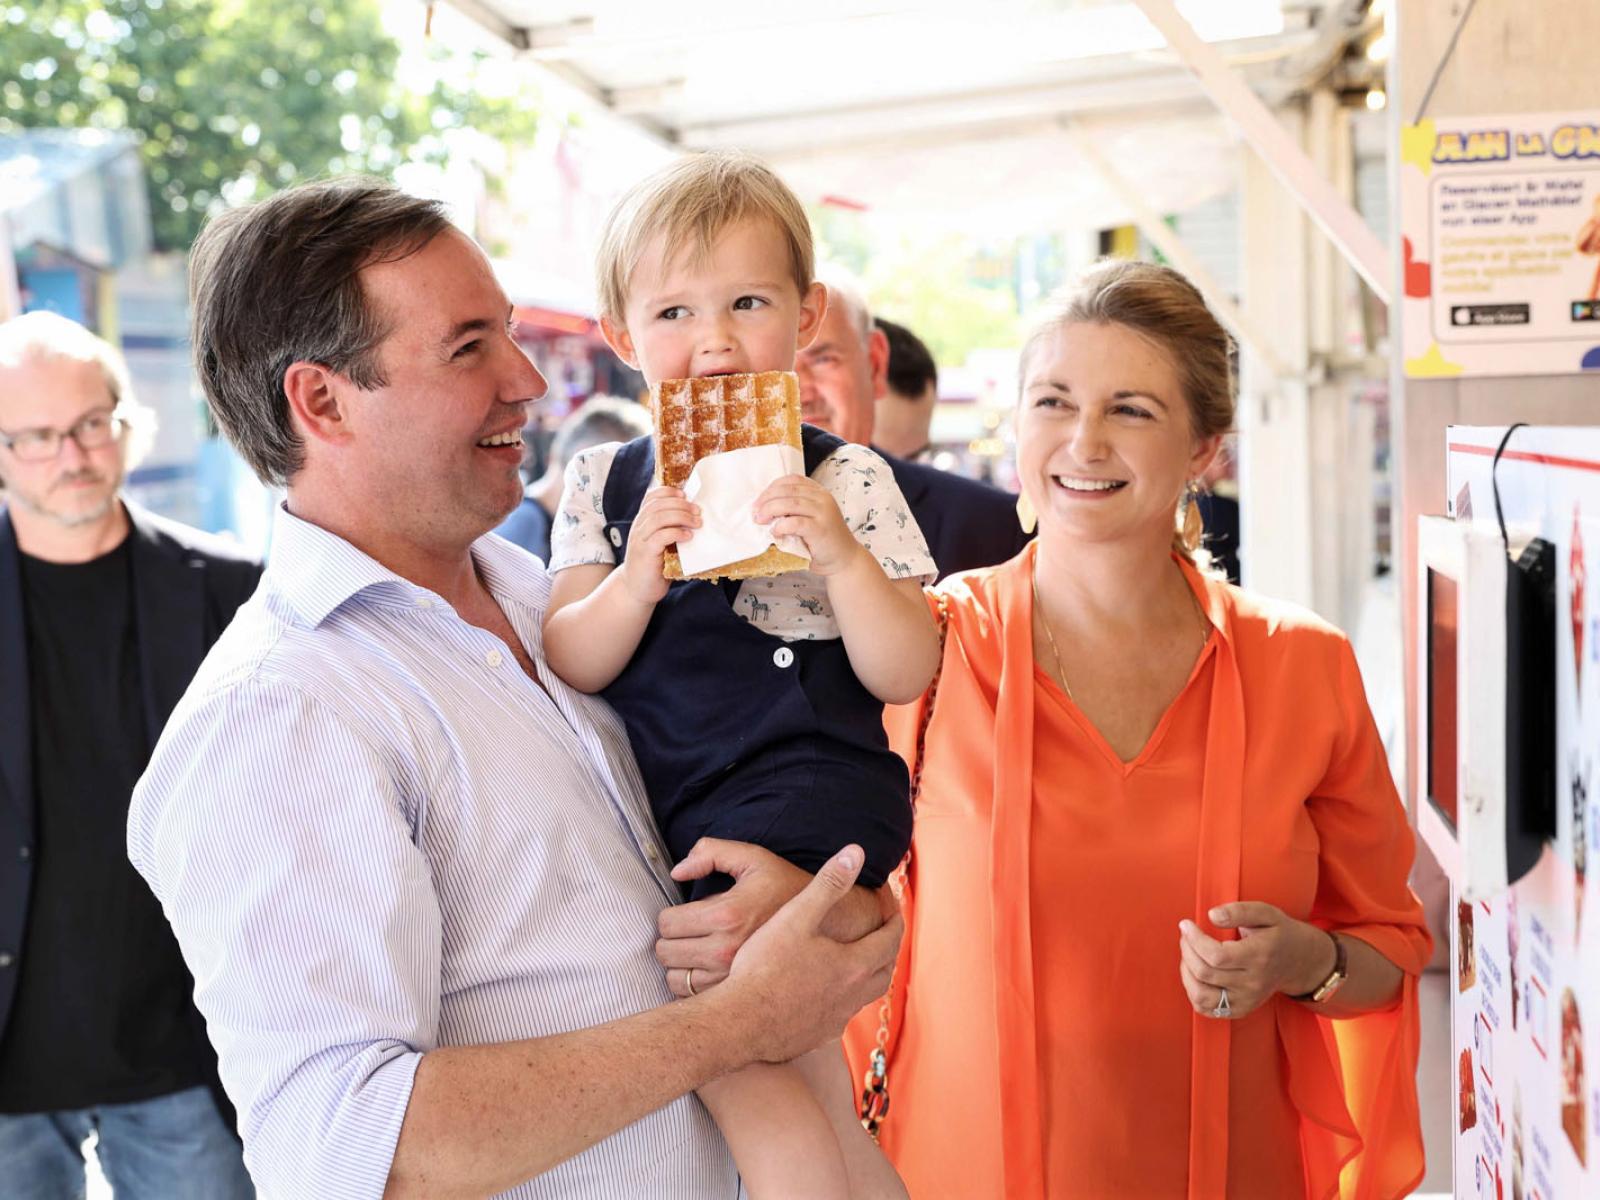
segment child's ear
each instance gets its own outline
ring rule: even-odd
[[[605,341],[618,356],[630,367],[635,370],[640,370],[632,339],[626,327],[607,316],[601,316],[600,321],[600,328]]]
[[[809,346],[820,330],[827,308],[827,291],[824,285],[819,282],[813,282],[802,297],[796,350],[802,350]]]

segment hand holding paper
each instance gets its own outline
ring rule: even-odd
[[[698,510],[677,487],[659,486],[647,492],[630,529],[626,554],[622,572],[627,589],[640,604],[653,605],[666,594],[670,583],[664,575],[664,554],[674,544],[685,546],[692,537],[701,520]]]
[[[697,461],[683,489],[684,497],[699,507],[701,524],[691,541],[678,543],[677,550],[684,576],[694,576],[762,555],[771,545],[802,558],[807,557],[805,544],[795,537],[776,537],[769,527],[772,517],[757,518],[755,501],[768,493],[778,480],[796,475],[804,481],[801,451],[786,445],[760,445],[714,454]]]
[[[771,533],[788,549],[787,542],[797,540],[803,547],[793,552],[807,555],[811,559],[810,571],[824,577],[835,574],[864,552],[847,525],[836,501],[821,484],[801,474],[786,475],[767,488],[755,505],[755,520],[760,523],[771,522]]]

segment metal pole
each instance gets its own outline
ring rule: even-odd
[[[1386,304],[1391,303],[1392,275],[1389,258],[1378,238],[1350,203],[1342,197],[1289,135],[1258,96],[1232,71],[1217,50],[1202,40],[1170,0],[1134,0],[1218,107],[1239,127],[1240,131],[1379,298]]]

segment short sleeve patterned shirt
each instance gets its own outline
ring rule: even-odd
[[[926,584],[937,575],[936,565],[887,463],[870,448],[846,443],[819,464],[811,476],[836,500],[848,528],[893,579],[915,578]],[[610,468],[621,443],[609,443],[580,452],[567,466],[564,491],[551,534],[551,573],[578,565],[615,564],[616,555],[604,532],[603,496]],[[822,578],[806,570],[744,581],[734,603],[735,612],[767,633],[791,640],[833,639],[840,635]]]

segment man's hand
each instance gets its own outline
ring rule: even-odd
[[[786,1062],[840,1036],[849,1018],[888,989],[903,930],[903,920],[897,913],[876,930],[853,942],[841,943],[828,936],[822,928],[830,913],[849,895],[864,860],[861,848],[852,844],[829,861],[803,891],[754,932],[735,957],[725,988],[696,1002],[720,1006],[725,1018],[744,1028],[746,1050],[758,1061]]]
[[[840,572],[864,556],[870,557],[848,528],[836,501],[821,484],[803,475],[789,475],[776,480],[763,491],[754,506],[754,519],[761,524],[771,523],[772,537],[798,536],[805,544],[811,561],[808,570],[822,578]]]
[[[629,532],[627,551],[622,567],[623,580],[628,594],[641,604],[654,605],[666,594],[671,582],[663,576],[664,553],[671,545],[688,540],[701,521],[699,507],[686,499],[680,489],[663,485],[651,489],[644,497]]]
[[[805,888],[812,876],[770,851],[748,843],[702,838],[671,873],[680,883],[721,871],[736,880],[730,891],[688,904],[667,907],[659,914],[656,958],[667,971],[669,988],[678,996],[688,996],[689,970],[693,970],[694,992],[702,992],[725,979],[738,950],[761,925]],[[898,908],[887,887],[874,892],[858,886],[829,913],[821,932],[837,941],[851,942],[880,927]]]
[[[1210,910],[1210,920],[1220,928],[1239,928],[1240,940],[1225,942],[1210,937],[1190,920],[1180,921],[1180,976],[1194,1009],[1204,1015],[1211,1015],[1219,1001],[1221,988],[1227,988],[1231,1018],[1243,1018],[1279,991],[1296,996],[1315,989],[1332,969],[1336,951],[1329,936],[1316,927],[1292,918],[1273,905],[1262,902],[1235,902]]]

